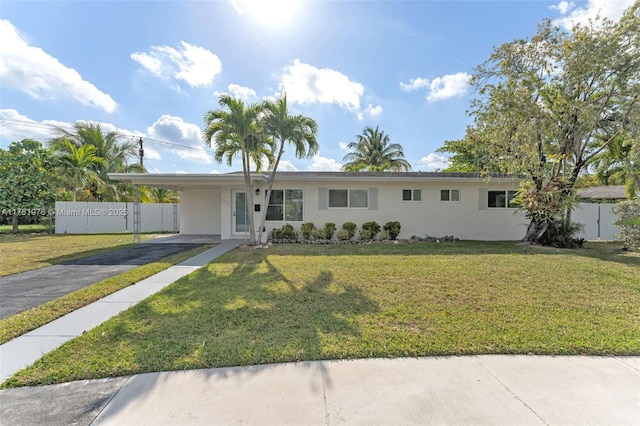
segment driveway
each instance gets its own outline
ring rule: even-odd
[[[154,262],[165,257],[204,245],[197,243],[164,243],[160,244],[142,244],[71,261],[61,264],[3,277],[0,277],[0,320],[15,314],[32,308],[103,280],[139,266]]]

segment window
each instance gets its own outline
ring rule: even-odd
[[[402,196],[403,201],[421,201],[421,189],[403,189]]]
[[[348,207],[353,208],[368,208],[368,189],[329,189],[329,207],[332,208]]]
[[[303,221],[303,190],[289,189],[285,190],[272,190],[269,201],[266,217],[267,221]]]
[[[459,202],[460,200],[460,190],[454,189],[444,189],[446,190],[441,190],[440,199],[442,201]]]
[[[516,195],[516,190],[509,190],[505,191],[488,191],[488,208],[515,208],[517,207],[513,201]]]

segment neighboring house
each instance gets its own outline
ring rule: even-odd
[[[364,222],[377,221],[381,226],[390,221],[401,222],[401,238],[433,236],[440,237],[447,235],[469,240],[518,240],[524,236],[528,221],[511,203],[520,181],[515,178],[496,174],[487,179],[472,173],[396,172],[278,172],[269,205],[264,198],[268,178],[267,174],[253,173],[255,207],[246,208],[244,179],[242,173],[235,172],[227,174],[109,174],[112,179],[140,185],[180,190],[180,234],[220,235],[222,239],[245,239],[248,232],[247,214],[254,213],[256,226],[259,227],[259,211],[267,207],[266,234],[288,222],[299,230],[302,223],[311,222],[320,227],[329,222],[335,223],[338,229],[347,221],[355,222],[359,228]]]
[[[611,185],[609,186],[597,186],[581,188],[576,191],[577,197],[580,201],[587,200],[591,202],[613,202],[627,199],[624,185]]]

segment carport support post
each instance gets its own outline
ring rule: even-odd
[[[140,194],[141,189],[138,185],[136,188],[136,199],[133,204],[133,229],[134,243],[141,243],[141,217]]]

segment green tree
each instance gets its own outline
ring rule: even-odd
[[[163,188],[153,187],[154,188],[145,187],[141,187],[141,198],[142,202],[149,203],[173,203],[171,204],[179,203],[180,199],[178,193],[175,191]]]
[[[254,190],[251,173],[251,165],[255,163],[256,173],[261,170],[265,159],[272,163],[274,149],[273,140],[267,136],[260,120],[264,113],[263,105],[259,104],[245,105],[243,101],[224,93],[219,99],[220,109],[207,111],[204,116],[205,128],[202,135],[203,142],[209,146],[215,141],[214,159],[219,162],[225,161],[230,167],[235,156],[241,157],[245,186],[246,206],[254,206]],[[257,244],[253,213],[251,208],[248,212],[250,239],[252,244]]]
[[[411,167],[404,157],[403,149],[401,145],[394,143],[390,143],[390,136],[377,128],[365,127],[362,134],[357,135],[357,141],[348,144],[347,149],[352,150],[342,160],[346,162],[341,169],[347,171],[410,171]]]
[[[614,138],[600,154],[594,158],[595,177],[598,183],[604,185],[624,185],[626,194],[628,199],[636,198],[640,188],[640,163],[632,151],[633,146],[631,141],[625,135],[621,134]],[[609,138],[605,135],[600,138]]]
[[[572,32],[564,32],[547,21],[542,24],[533,38],[506,43],[496,48],[488,60],[477,68],[471,82],[479,94],[472,102],[471,114],[475,120],[465,139],[479,142],[512,173],[525,173],[528,181],[520,190],[520,200],[553,200],[554,210],[542,215],[523,207],[531,222],[523,240],[535,243],[545,241],[546,232],[566,234],[571,232],[572,199],[577,178],[600,153],[626,131],[636,132],[640,105],[640,19],[638,12],[640,2],[636,2],[617,23],[602,18],[585,26],[576,26]]]
[[[269,137],[273,139],[276,144],[277,153],[270,171],[265,198],[268,204],[280,161],[285,149],[285,145],[289,144],[295,148],[295,158],[309,158],[315,156],[318,151],[318,144],[316,138],[318,127],[314,120],[304,115],[291,115],[288,110],[286,94],[275,101],[267,101],[262,105],[264,113],[261,119],[264,130]],[[258,241],[261,241],[267,213],[267,209],[261,209],[261,221],[259,229]]]
[[[105,133],[99,123],[91,122],[77,122],[71,132],[64,129],[58,129],[58,135],[50,143],[51,149],[58,155],[64,155],[68,153],[67,140],[77,147],[90,146],[95,147],[95,157],[103,159],[90,165],[88,169],[94,172],[98,178],[91,181],[85,189],[88,193],[91,200],[100,201],[130,201],[135,198],[133,187],[129,184],[113,181],[108,177],[108,173],[129,173],[134,172],[143,173],[147,171],[136,162],[138,152],[136,144],[132,141],[123,141],[121,135],[114,131]]]
[[[68,178],[63,185],[68,186],[73,192],[73,201],[76,201],[78,189],[84,192],[93,185],[99,188],[103,188],[103,183],[95,169],[99,166],[105,165],[106,161],[102,158],[96,155],[97,149],[92,144],[77,146],[67,139],[63,139],[56,143],[61,175]]]
[[[40,142],[32,139],[24,139],[19,142],[13,142],[6,151],[0,148],[0,209],[3,215],[10,215],[12,219],[13,234],[19,232],[18,219],[19,215],[40,215],[50,209],[55,199],[55,189],[52,184],[57,179],[54,174],[55,160],[49,151],[43,147]]]
[[[436,150],[437,153],[453,154],[449,156],[449,165],[443,172],[457,172],[461,173],[478,172],[482,172],[505,173],[507,169],[506,165],[500,163],[499,158],[493,157],[485,145],[472,139],[470,133],[467,138],[459,140],[445,141],[444,146]]]

